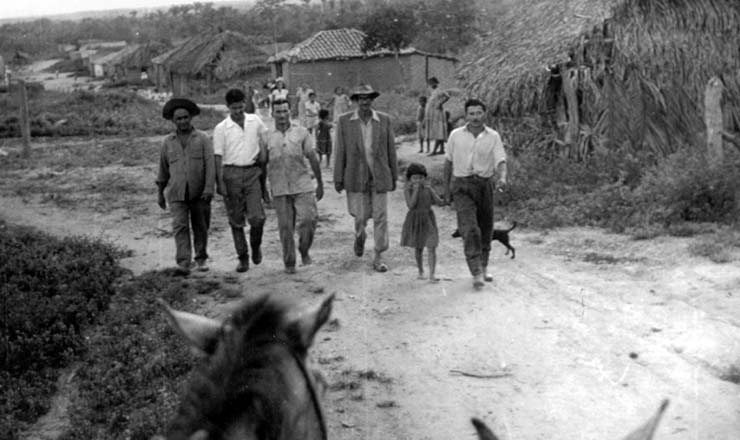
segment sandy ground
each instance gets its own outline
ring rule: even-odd
[[[235,273],[236,260],[221,198],[215,200],[209,247],[211,272],[191,275],[219,280],[222,290],[197,299],[204,314],[220,317],[242,297],[268,292],[290,297],[303,304],[317,304],[325,294],[337,293],[332,322],[318,336],[312,356],[332,384],[324,400],[331,439],[434,439],[473,438],[470,416],[482,417],[502,439],[619,439],[643,422],[666,397],[671,402],[656,439],[740,439],[740,385],[726,379],[740,375],[740,267],[734,264],[718,264],[690,255],[687,248],[696,238],[665,237],[640,241],[594,229],[578,228],[538,231],[519,228],[511,233],[518,257],[511,261],[497,242],[492,246],[494,280],[481,291],[473,291],[462,253],[462,243],[449,236],[455,227],[454,212],[447,208],[436,209],[440,233],[438,272],[444,280],[436,285],[417,279],[412,250],[399,247],[401,225],[406,211],[401,190],[389,197],[391,249],[386,253],[390,271],[382,275],[371,271],[372,240],[363,259],[352,253],[352,221],[346,212],[345,196],[335,193],[330,172],[324,171],[326,197],[319,204],[320,220],[312,255],[315,263],[290,276],[283,274],[275,214],[268,210],[263,263],[242,274]],[[85,235],[107,239],[134,252],[122,263],[136,274],[173,266],[174,252],[169,215],[156,206],[155,190],[121,202],[119,208],[102,212],[91,201],[66,210],[35,197],[17,195],[13,190],[13,178],[40,178],[24,171],[25,176],[7,176],[0,185],[0,216],[10,222],[34,226],[57,235]],[[116,163],[99,172],[125,175],[145,186],[154,181],[155,164],[129,168]],[[418,155],[414,143],[401,143],[399,157],[438,165],[442,159]],[[80,170],[61,170],[72,178]]]

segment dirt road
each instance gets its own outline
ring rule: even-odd
[[[690,256],[687,247],[695,238],[667,237],[640,241],[591,229],[571,228],[542,232],[517,228],[511,235],[518,257],[511,261],[497,242],[493,244],[494,281],[481,291],[474,291],[463,259],[461,242],[448,236],[455,226],[451,209],[436,209],[441,232],[438,270],[444,281],[436,285],[417,280],[412,250],[399,247],[401,225],[406,210],[400,190],[390,197],[391,248],[387,254],[390,271],[380,275],[371,270],[370,257],[356,258],[352,251],[352,221],[346,213],[344,196],[334,192],[330,173],[325,172],[326,196],[319,204],[320,222],[312,254],[315,263],[292,276],[283,275],[274,211],[268,211],[263,263],[244,274],[235,273],[236,260],[221,199],[215,200],[210,244],[211,271],[204,276],[221,282],[221,292],[199,298],[204,313],[214,316],[224,313],[241,297],[269,292],[316,304],[322,295],[337,292],[333,322],[320,335],[312,355],[332,384],[325,401],[331,439],[434,439],[473,438],[470,416],[483,417],[503,439],[619,439],[643,421],[665,397],[672,400],[657,439],[740,439],[740,268]],[[134,252],[122,263],[136,274],[172,266],[174,250],[168,214],[156,207],[153,164],[130,166],[118,163],[106,167],[22,170],[0,178],[0,217],[11,222],[31,225],[58,235],[85,235],[105,238]],[[101,199],[84,192],[100,184],[118,183],[131,190],[107,201],[109,209],[100,209]],[[22,184],[46,179],[65,186],[64,192],[49,196],[18,191]],[[398,151],[402,160],[432,160],[417,155],[413,144],[404,142]],[[53,198],[77,196],[68,206]]]

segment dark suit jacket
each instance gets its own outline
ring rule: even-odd
[[[390,117],[384,113],[375,111],[379,120],[372,119],[372,131],[373,171],[371,176],[365,155],[360,119],[351,119],[357,112],[352,112],[341,115],[337,123],[336,135],[334,181],[343,183],[345,190],[349,192],[369,192],[371,188],[371,181],[374,185],[374,191],[380,193],[394,191],[398,173],[395,139]]]

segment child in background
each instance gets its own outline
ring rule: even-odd
[[[423,251],[426,246],[428,251],[429,277],[430,282],[436,283],[440,280],[435,276],[436,260],[436,248],[438,244],[438,231],[435,216],[431,205],[443,206],[444,202],[431,186],[427,178],[427,172],[424,166],[418,163],[411,163],[406,172],[407,181],[404,195],[409,210],[404,221],[401,238],[401,246],[415,248],[415,257],[419,275],[417,279],[424,279],[423,256]]]
[[[333,125],[329,120],[329,109],[321,109],[318,113],[319,120],[316,133],[317,149],[319,156],[319,163],[320,163],[323,155],[326,155],[326,165],[328,169],[330,166],[330,158],[332,150],[331,129]]]
[[[313,134],[318,122],[319,114],[321,107],[320,103],[314,99],[317,97],[313,91],[309,91],[308,96],[308,100],[305,104],[305,127],[308,129],[309,133]]]
[[[417,110],[417,130],[420,144],[420,148],[419,153],[424,153],[425,127],[425,109],[427,101],[426,96],[419,96],[419,106]],[[430,150],[429,141],[427,140],[426,152],[428,153]]]

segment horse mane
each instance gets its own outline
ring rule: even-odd
[[[277,439],[283,423],[280,407],[282,394],[278,391],[288,387],[287,374],[280,366],[288,357],[286,353],[296,353],[304,357],[308,347],[303,347],[297,335],[297,330],[288,319],[289,304],[265,295],[251,301],[245,301],[225,322],[219,337],[210,348],[208,357],[193,373],[176,418],[171,422],[167,438],[171,440],[187,440],[196,430],[205,429],[211,433],[210,439],[219,438],[219,431],[240,414],[247,413],[254,422],[258,439]]]

